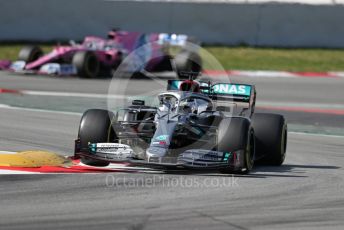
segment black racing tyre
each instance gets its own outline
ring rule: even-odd
[[[182,72],[195,72],[200,73],[202,69],[202,62],[201,58],[199,54],[195,52],[191,52],[186,50],[183,50],[180,52],[175,56],[173,61],[178,75],[179,79],[186,79],[178,73]]]
[[[231,152],[239,150],[244,150],[242,161],[242,168],[237,171],[239,173],[249,173],[253,167],[254,163],[255,149],[254,136],[254,132],[249,120],[245,118],[239,117],[234,117],[232,118],[228,118],[222,120],[219,126],[218,135],[218,151],[225,152]],[[220,173],[233,173],[232,169],[220,169]]]
[[[18,60],[24,61],[27,63],[29,63],[35,61],[43,55],[43,52],[41,48],[37,46],[24,46],[20,51],[18,56]]]
[[[94,78],[98,76],[100,69],[100,64],[98,59],[94,52],[90,51],[80,51],[76,53],[75,53],[73,57],[72,64],[76,67],[78,76],[82,77],[83,78]]]
[[[112,131],[112,123],[115,117],[113,113],[109,111],[105,110],[97,109],[91,109],[86,111],[83,115],[81,119],[79,128],[78,137],[80,141],[81,148],[88,148],[89,142],[94,143],[108,142],[112,139],[111,135],[116,135]],[[87,165],[103,167],[109,165],[108,162],[96,160],[88,158],[82,157],[81,162]]]
[[[287,124],[285,118],[281,115],[277,114],[259,113],[255,113],[252,118],[252,125],[255,131],[256,147],[256,153],[260,156],[264,156],[264,158],[260,159],[259,163],[278,166],[284,162],[286,156],[287,140]]]

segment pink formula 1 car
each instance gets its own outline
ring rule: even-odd
[[[125,67],[128,72],[136,72],[144,69],[148,71],[167,71],[172,70],[171,61],[173,58],[175,67],[179,71],[192,71],[197,72],[201,70],[201,60],[198,51],[188,51],[183,48],[191,38],[185,35],[158,33],[145,34],[143,33],[111,30],[108,34],[107,39],[91,36],[86,37],[80,45],[71,40],[69,46],[56,46],[50,53],[46,54],[37,46],[26,46],[20,51],[18,60],[10,64],[4,61],[0,62],[0,69],[6,69],[17,72],[64,75],[77,75],[83,78],[94,78],[108,75],[119,66],[127,55],[136,50],[140,50],[134,53],[134,58],[130,59],[137,63],[131,63]],[[180,51],[173,57],[170,53],[170,47],[181,47]]]

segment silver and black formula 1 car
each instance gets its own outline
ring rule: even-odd
[[[287,125],[283,116],[278,114],[254,113],[256,94],[254,85],[226,83],[197,82],[192,80],[169,80],[167,91],[159,94],[158,99],[159,104],[155,107],[146,105],[143,100],[134,100],[130,106],[119,110],[115,113],[106,110],[92,109],[85,112],[82,117],[79,128],[78,137],[75,143],[75,158],[80,158],[83,163],[94,166],[106,166],[110,163],[126,162],[130,164],[155,168],[168,169],[217,169],[222,172],[227,173],[231,172],[248,173],[256,161],[271,165],[281,165],[285,159],[287,143]]]

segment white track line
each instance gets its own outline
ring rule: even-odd
[[[26,95],[45,96],[50,96],[69,97],[76,97],[95,98],[104,98],[119,99],[123,99],[128,97],[129,96],[118,95],[100,94],[81,93],[69,92],[63,92],[45,91],[40,91],[22,90],[24,91],[20,91],[20,93]]]
[[[324,137],[339,138],[344,138],[344,136],[338,135],[326,134],[310,133],[302,132],[298,132],[288,131],[288,134],[304,135],[313,136]]]
[[[229,72],[229,75],[234,76],[240,76],[254,78],[258,77],[271,78],[282,78],[280,77],[287,78],[295,78],[299,76],[289,72],[279,71],[236,71],[234,70]]]
[[[268,101],[264,101],[260,100],[262,101],[257,101],[256,104],[257,107],[261,106],[265,106],[292,107],[308,108],[327,109],[327,108],[332,109],[344,109],[344,104],[337,104],[319,103],[313,103],[295,102],[284,102]]]
[[[14,154],[18,152],[8,151],[0,151],[0,154]]]
[[[32,172],[24,171],[8,170],[4,170],[0,169],[0,175],[16,175],[20,174],[18,175],[23,174],[40,174],[42,173]]]
[[[61,114],[67,115],[80,116],[83,114],[81,113],[74,112],[60,111],[49,110],[39,109],[35,109],[19,107],[11,106],[4,104],[0,104],[0,109],[20,110],[32,112],[50,113]]]

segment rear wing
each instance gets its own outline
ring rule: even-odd
[[[200,83],[201,93],[208,95],[211,99],[216,100],[224,100],[241,102],[245,102],[249,103],[252,98],[256,95],[255,86],[246,84],[228,83],[220,83],[210,84],[210,82],[198,81]],[[168,80],[167,90],[179,90],[183,80]]]
[[[251,116],[253,113],[255,108],[256,94],[255,86],[253,85],[233,83],[219,83],[211,84],[210,82],[198,81],[200,84],[201,93],[208,96],[215,103],[217,110],[225,112],[232,112],[232,114],[237,114],[241,116]],[[183,80],[168,80],[167,90],[179,90]]]
[[[233,115],[245,116],[246,117],[251,117],[255,109],[256,91],[253,85],[244,84],[228,83],[218,83],[211,86],[209,91],[206,92],[209,96],[216,104],[216,110],[225,112],[229,112]]]
[[[249,103],[250,102],[252,97],[254,97],[255,93],[255,87],[252,85],[245,84],[227,83],[217,83],[213,85],[211,85],[210,89],[203,93],[209,94],[208,95],[214,100],[227,100],[241,102],[245,102]]]

